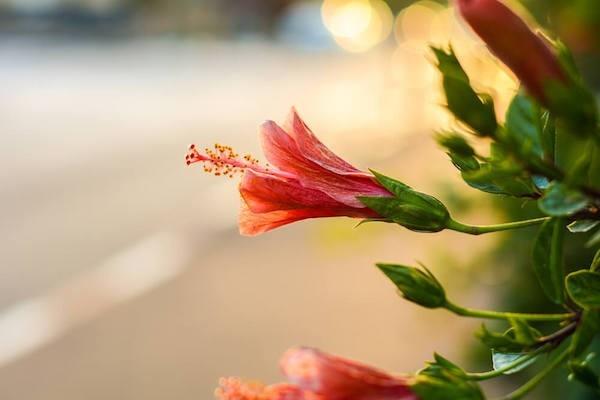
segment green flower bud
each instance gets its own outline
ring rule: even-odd
[[[412,302],[428,308],[436,308],[444,306],[446,302],[446,297],[444,289],[434,276],[427,270],[423,271],[413,267],[391,264],[377,263],[377,267],[394,283],[401,293],[403,297]]]
[[[365,205],[390,222],[397,223],[411,230],[421,232],[437,232],[445,229],[450,218],[449,212],[443,204],[435,198],[426,194],[415,191],[411,188],[403,183],[378,173],[371,171],[374,175],[377,181],[394,195],[394,197],[367,197],[365,196],[357,198]]]

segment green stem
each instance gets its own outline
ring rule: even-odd
[[[546,351],[553,346],[547,344],[537,348],[536,350],[521,357],[509,364],[508,364],[501,368],[492,371],[479,373],[467,373],[468,377],[473,380],[480,381],[491,379],[505,374],[507,372],[526,363],[527,362],[538,355]]]
[[[462,316],[489,319],[503,320],[514,319],[521,319],[535,321],[561,321],[574,318],[577,315],[573,313],[551,314],[517,313],[509,312],[503,312],[487,310],[479,310],[462,307],[448,301],[447,301],[444,307],[455,314]]]
[[[570,352],[570,347],[567,347],[564,351],[555,358],[543,369],[529,381],[519,388],[513,392],[501,398],[501,400],[515,400],[523,398],[527,394],[532,390],[551,372],[557,367],[569,356]]]
[[[451,218],[448,222],[446,228],[459,232],[474,235],[478,235],[493,232],[515,229],[539,224],[551,218],[549,217],[542,217],[533,219],[500,224],[479,226],[463,224]]]

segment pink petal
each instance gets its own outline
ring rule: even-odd
[[[369,176],[349,176],[337,174],[323,167],[304,157],[293,138],[289,135],[275,123],[270,120],[261,125],[260,130],[264,153],[270,163],[284,171],[296,175],[303,186],[321,191],[338,201],[351,207],[362,208],[366,207],[355,197],[362,195],[381,196],[389,196],[389,193]]]
[[[319,400],[306,396],[297,386],[288,384],[265,385],[259,382],[244,381],[238,378],[229,377],[231,378],[220,378],[219,387],[215,392],[216,397],[220,400]]]
[[[372,178],[371,174],[366,173],[359,170],[335,154],[318,139],[301,118],[293,106],[284,125],[285,131],[293,138],[300,152],[305,158],[326,169],[337,174]]]
[[[362,218],[376,217],[377,215],[369,209],[358,209],[344,208],[340,209],[330,208],[323,208],[284,210],[280,210],[263,213],[256,213],[251,210],[242,198],[238,225],[240,233],[246,236],[254,236],[271,230],[300,220],[312,218],[340,216],[344,216]]]
[[[306,348],[296,348],[288,351],[283,357],[281,363],[282,370],[290,382],[304,390],[313,392],[328,400],[419,400],[412,392],[406,382],[402,377],[395,377],[371,367],[338,357],[326,354],[314,349]]]
[[[316,190],[304,187],[297,181],[286,179],[264,174],[257,173],[251,170],[247,170],[244,174],[240,186],[240,193],[251,211],[255,213],[262,213],[280,210],[285,210],[305,208],[341,208],[345,205],[340,203],[321,191]]]

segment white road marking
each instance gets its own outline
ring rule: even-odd
[[[0,367],[28,354],[57,338],[72,328],[96,317],[102,313],[119,304],[143,294],[176,276],[182,269],[191,255],[191,249],[182,236],[172,233],[162,232],[145,238],[121,252],[111,257],[96,267],[86,271],[45,294],[14,305],[0,313]]]

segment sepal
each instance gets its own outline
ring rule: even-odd
[[[467,375],[461,368],[437,354],[435,354],[435,360],[431,362],[412,379],[411,386],[411,390],[422,400],[483,400],[484,396],[478,384],[470,379]]]
[[[363,204],[374,211],[382,217],[391,222],[399,224],[411,230],[421,232],[437,232],[445,229],[450,218],[449,212],[443,204],[437,199],[431,196],[414,190],[407,185],[390,177],[371,171],[378,182],[394,195],[393,197],[384,197],[380,196],[374,197],[362,196],[358,198]]]

